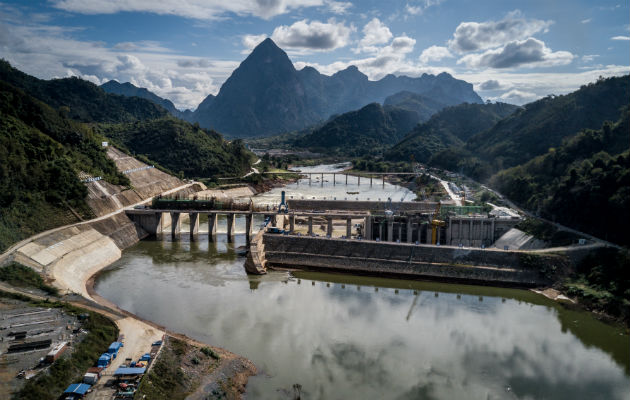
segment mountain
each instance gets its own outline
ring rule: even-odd
[[[385,153],[385,159],[392,161],[408,161],[412,155],[415,161],[426,163],[432,155],[453,146],[462,146],[471,136],[491,128],[499,121],[516,111],[519,107],[504,103],[497,103],[475,104],[464,103],[456,106],[448,107],[436,113],[426,123],[418,125],[406,135],[404,139],[395,145]],[[410,100],[416,102],[417,95],[405,97],[404,93],[396,96],[402,96],[403,102],[398,104],[408,104]],[[423,103],[418,103],[423,107]]]
[[[388,96],[404,90],[424,95],[435,102],[454,106],[463,102],[481,103],[481,99],[474,91],[471,84],[455,79],[445,72],[436,76],[425,74],[417,78],[389,75],[378,81],[371,81],[353,65],[330,76],[323,75],[310,66],[297,71],[285,52],[270,39],[266,39],[257,46],[224,83],[217,96],[207,98],[193,114],[191,120],[199,122],[201,126],[212,128],[234,137],[256,137],[303,129],[310,125],[327,120],[330,116],[358,109],[373,102],[382,103]]]
[[[308,148],[314,151],[341,154],[349,156],[361,156],[379,153],[384,147],[396,142],[419,121],[417,112],[390,106],[384,107],[377,103],[372,103],[356,111],[352,111],[333,118],[321,127],[314,130],[308,134],[299,138],[295,142],[295,146]]]
[[[128,185],[128,179],[117,171],[116,166],[107,156],[101,145],[103,138],[95,134],[90,127],[67,118],[63,112],[54,109],[17,88],[0,80],[0,167],[0,251],[6,249],[9,245],[34,234],[54,227],[78,221],[77,215],[86,218],[92,217],[92,213],[85,200],[88,191],[78,177],[79,171],[94,176],[101,176],[110,183]]]
[[[14,68],[6,61],[0,59],[0,80],[20,89],[56,109],[62,108],[69,118],[85,122],[125,122],[165,116],[168,111],[148,100],[135,97],[127,97],[107,93],[99,87],[87,81],[75,77],[62,79],[42,80],[26,74]]]
[[[203,129],[171,116],[167,116],[159,119],[147,120],[130,123],[101,125],[95,128],[101,134],[109,138],[116,144],[126,148],[136,154],[158,162],[162,166],[177,174],[192,178],[212,178],[218,176],[240,176],[249,171],[253,154],[247,150],[241,140],[226,141],[219,133]]]
[[[419,117],[419,122],[425,122],[434,114],[447,106],[447,104],[436,101],[431,98],[415,93],[407,91],[402,91],[387,97],[384,101],[382,105],[389,105],[416,112]]]
[[[626,246],[630,245],[630,238],[627,234],[627,222],[630,218],[630,122],[630,108],[626,108],[616,123],[607,122],[598,130],[587,129],[572,137],[564,140],[562,144],[521,165],[501,171],[490,179],[490,184],[516,203],[545,217],[575,228]]]
[[[114,80],[110,80],[100,86],[105,92],[128,97],[139,97],[150,101],[162,107],[171,113],[171,115],[178,117],[182,117],[183,112],[179,111],[170,100],[162,98],[150,91],[144,88],[140,88],[128,82],[122,84]]]

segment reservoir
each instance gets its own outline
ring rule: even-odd
[[[521,290],[307,272],[271,271],[265,276],[247,276],[243,267],[245,259],[234,250],[245,243],[244,234],[237,234],[234,243],[228,243],[220,228],[215,243],[202,234],[193,243],[185,233],[174,242],[169,235],[143,241],[123,252],[122,258],[101,274],[95,284],[96,291],[125,310],[211,345],[222,347],[252,360],[263,373],[248,382],[247,399],[293,399],[295,384],[301,385],[302,399],[627,399],[630,393],[630,340],[621,330],[597,321],[590,313],[569,310],[535,293]],[[295,195],[311,195],[306,181],[295,185]],[[400,195],[400,188],[393,186],[393,193]],[[335,187],[345,191],[345,184]]]

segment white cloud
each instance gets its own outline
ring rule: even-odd
[[[430,63],[434,61],[439,61],[445,58],[450,58],[454,57],[450,51],[445,47],[437,46],[433,45],[423,51],[419,57],[420,63],[425,65]]]
[[[219,18],[229,13],[240,15],[249,15],[267,19],[300,8],[318,6],[328,6],[332,9],[343,7],[343,3],[333,1],[315,0],[259,0],[255,1],[241,0],[161,0],[157,1],[149,0],[52,0],[53,7],[67,11],[84,14],[111,14],[121,12],[145,12],[163,15],[175,15],[193,19],[210,20]]]
[[[529,20],[522,18],[520,12],[517,10],[510,13],[503,19],[499,21],[489,21],[480,23],[476,22],[461,22],[453,34],[453,38],[448,41],[449,49],[460,52],[468,52],[487,49],[501,46],[513,41],[525,39],[538,32],[546,32],[553,22],[534,19]]]
[[[330,1],[326,1],[327,6],[330,11],[336,14],[345,14],[349,8],[350,8],[354,5],[350,2]]]
[[[596,58],[600,56],[598,55],[595,54],[591,55],[583,55],[581,59],[582,59],[583,62],[590,62],[594,60]]]
[[[612,39],[610,40],[623,41],[630,41],[630,36],[615,36],[610,38]]]
[[[591,22],[592,20],[592,18],[588,18],[588,19],[581,20],[580,22],[583,24],[587,24]]]
[[[480,95],[491,100],[508,101],[504,98],[488,96],[495,93],[485,93],[480,87],[485,81],[496,80],[502,85],[502,89],[514,89],[524,93],[536,94],[534,100],[552,94],[559,95],[569,93],[578,89],[583,85],[594,82],[601,76],[606,77],[627,75],[629,67],[621,65],[609,65],[604,67],[578,72],[539,72],[517,73],[503,70],[489,69],[480,71],[452,74],[457,78],[474,84],[476,88],[480,88]],[[509,101],[520,105],[532,100],[526,100],[521,103],[517,102],[515,96]]]
[[[406,13],[413,15],[419,15],[423,13],[427,8],[441,4],[445,0],[423,0],[417,3],[406,4],[405,9]]]
[[[300,50],[327,51],[346,46],[349,42],[351,33],[356,29],[352,26],[346,26],[344,22],[339,22],[331,18],[327,22],[313,21],[310,22],[306,19],[296,22],[289,26],[279,26],[275,28],[271,36],[275,43],[280,47],[289,49]]]
[[[378,50],[377,45],[387,43],[393,36],[389,28],[377,18],[374,18],[365,25],[362,31],[364,34],[363,38],[359,42],[358,47],[354,51],[355,53],[364,52],[374,52]]]
[[[523,91],[517,89],[513,89],[498,97],[499,100],[506,102],[520,105],[528,103],[537,99],[539,97],[535,93]]]
[[[544,42],[534,38],[529,38],[525,40],[510,42],[501,48],[488,50],[482,53],[476,54],[468,54],[457,61],[457,64],[464,64],[468,67],[473,68],[509,68],[525,66],[528,67],[546,67],[570,64],[574,57],[570,52],[562,51],[553,52],[552,50],[545,46]]]

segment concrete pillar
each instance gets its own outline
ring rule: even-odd
[[[451,245],[452,243],[452,220],[449,216],[448,221],[448,225],[446,235],[446,245]]]
[[[245,229],[246,242],[249,242],[252,231],[253,214],[252,213],[248,213],[247,215],[246,213],[246,231]]]
[[[463,243],[463,231],[462,226],[463,228],[463,222],[462,218],[458,218],[459,228],[459,234],[458,243],[456,244]]]
[[[346,225],[346,236],[348,239],[351,238],[352,234],[352,222],[351,218],[347,218]]]
[[[310,216],[308,218],[308,234],[309,236],[313,234],[313,218],[314,217]]]
[[[163,213],[155,213],[155,234],[161,234],[163,231],[162,225]]]
[[[407,243],[411,243],[412,241],[412,225],[411,218],[409,218],[407,219],[406,228],[406,236],[407,234],[406,241]]]
[[[309,186],[311,186],[312,180],[312,174],[309,173]]]
[[[332,237],[333,231],[333,221],[332,217],[327,217],[327,236],[328,236]]]
[[[493,218],[491,221],[491,241],[493,245],[495,241],[495,221]]]
[[[373,179],[373,175],[370,175],[370,187],[372,187]]]
[[[431,244],[432,242],[431,224],[430,223],[426,225],[426,241],[424,241],[428,244]]]
[[[471,246],[473,245],[473,241],[474,237],[473,234],[473,220],[471,217],[469,227],[469,241],[468,245]]]
[[[179,212],[172,212],[170,213],[171,219],[171,232],[172,236],[175,236],[180,233],[181,229],[181,225],[180,214]]]
[[[336,174],[333,173],[333,185],[336,186]]]
[[[348,174],[345,174],[345,183],[347,186],[348,182]]]
[[[383,225],[384,227],[383,221],[380,221],[379,224],[379,240],[383,241]]]
[[[292,213],[289,217],[289,219],[290,229],[289,229],[292,234],[295,228],[295,215],[293,214]]]
[[[398,234],[396,239],[401,241],[402,243],[402,223],[400,222],[396,224],[398,225]]]
[[[387,241],[392,242],[393,240],[393,218],[388,218],[387,221]]]
[[[214,241],[214,237],[216,234],[216,224],[217,214],[213,213],[209,213],[211,214],[208,214],[208,231],[209,241]]]
[[[385,175],[382,175],[382,186],[384,189],[385,183]]]
[[[360,187],[360,176],[356,176],[358,177],[358,184]]]
[[[226,215],[227,223],[227,238],[228,242],[232,242],[233,241],[234,231],[235,223],[234,225],[235,215],[232,213]]]
[[[189,213],[190,225],[190,237],[192,241],[197,234],[198,234],[199,226],[199,213]]]
[[[322,172],[321,177],[321,186],[323,186],[324,180],[324,175]]]

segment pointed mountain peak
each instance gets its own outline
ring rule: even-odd
[[[334,76],[343,78],[348,79],[348,78],[353,79],[367,80],[368,79],[366,75],[361,72],[356,66],[352,65],[351,65],[346,68],[346,69],[339,71],[332,76]]]

